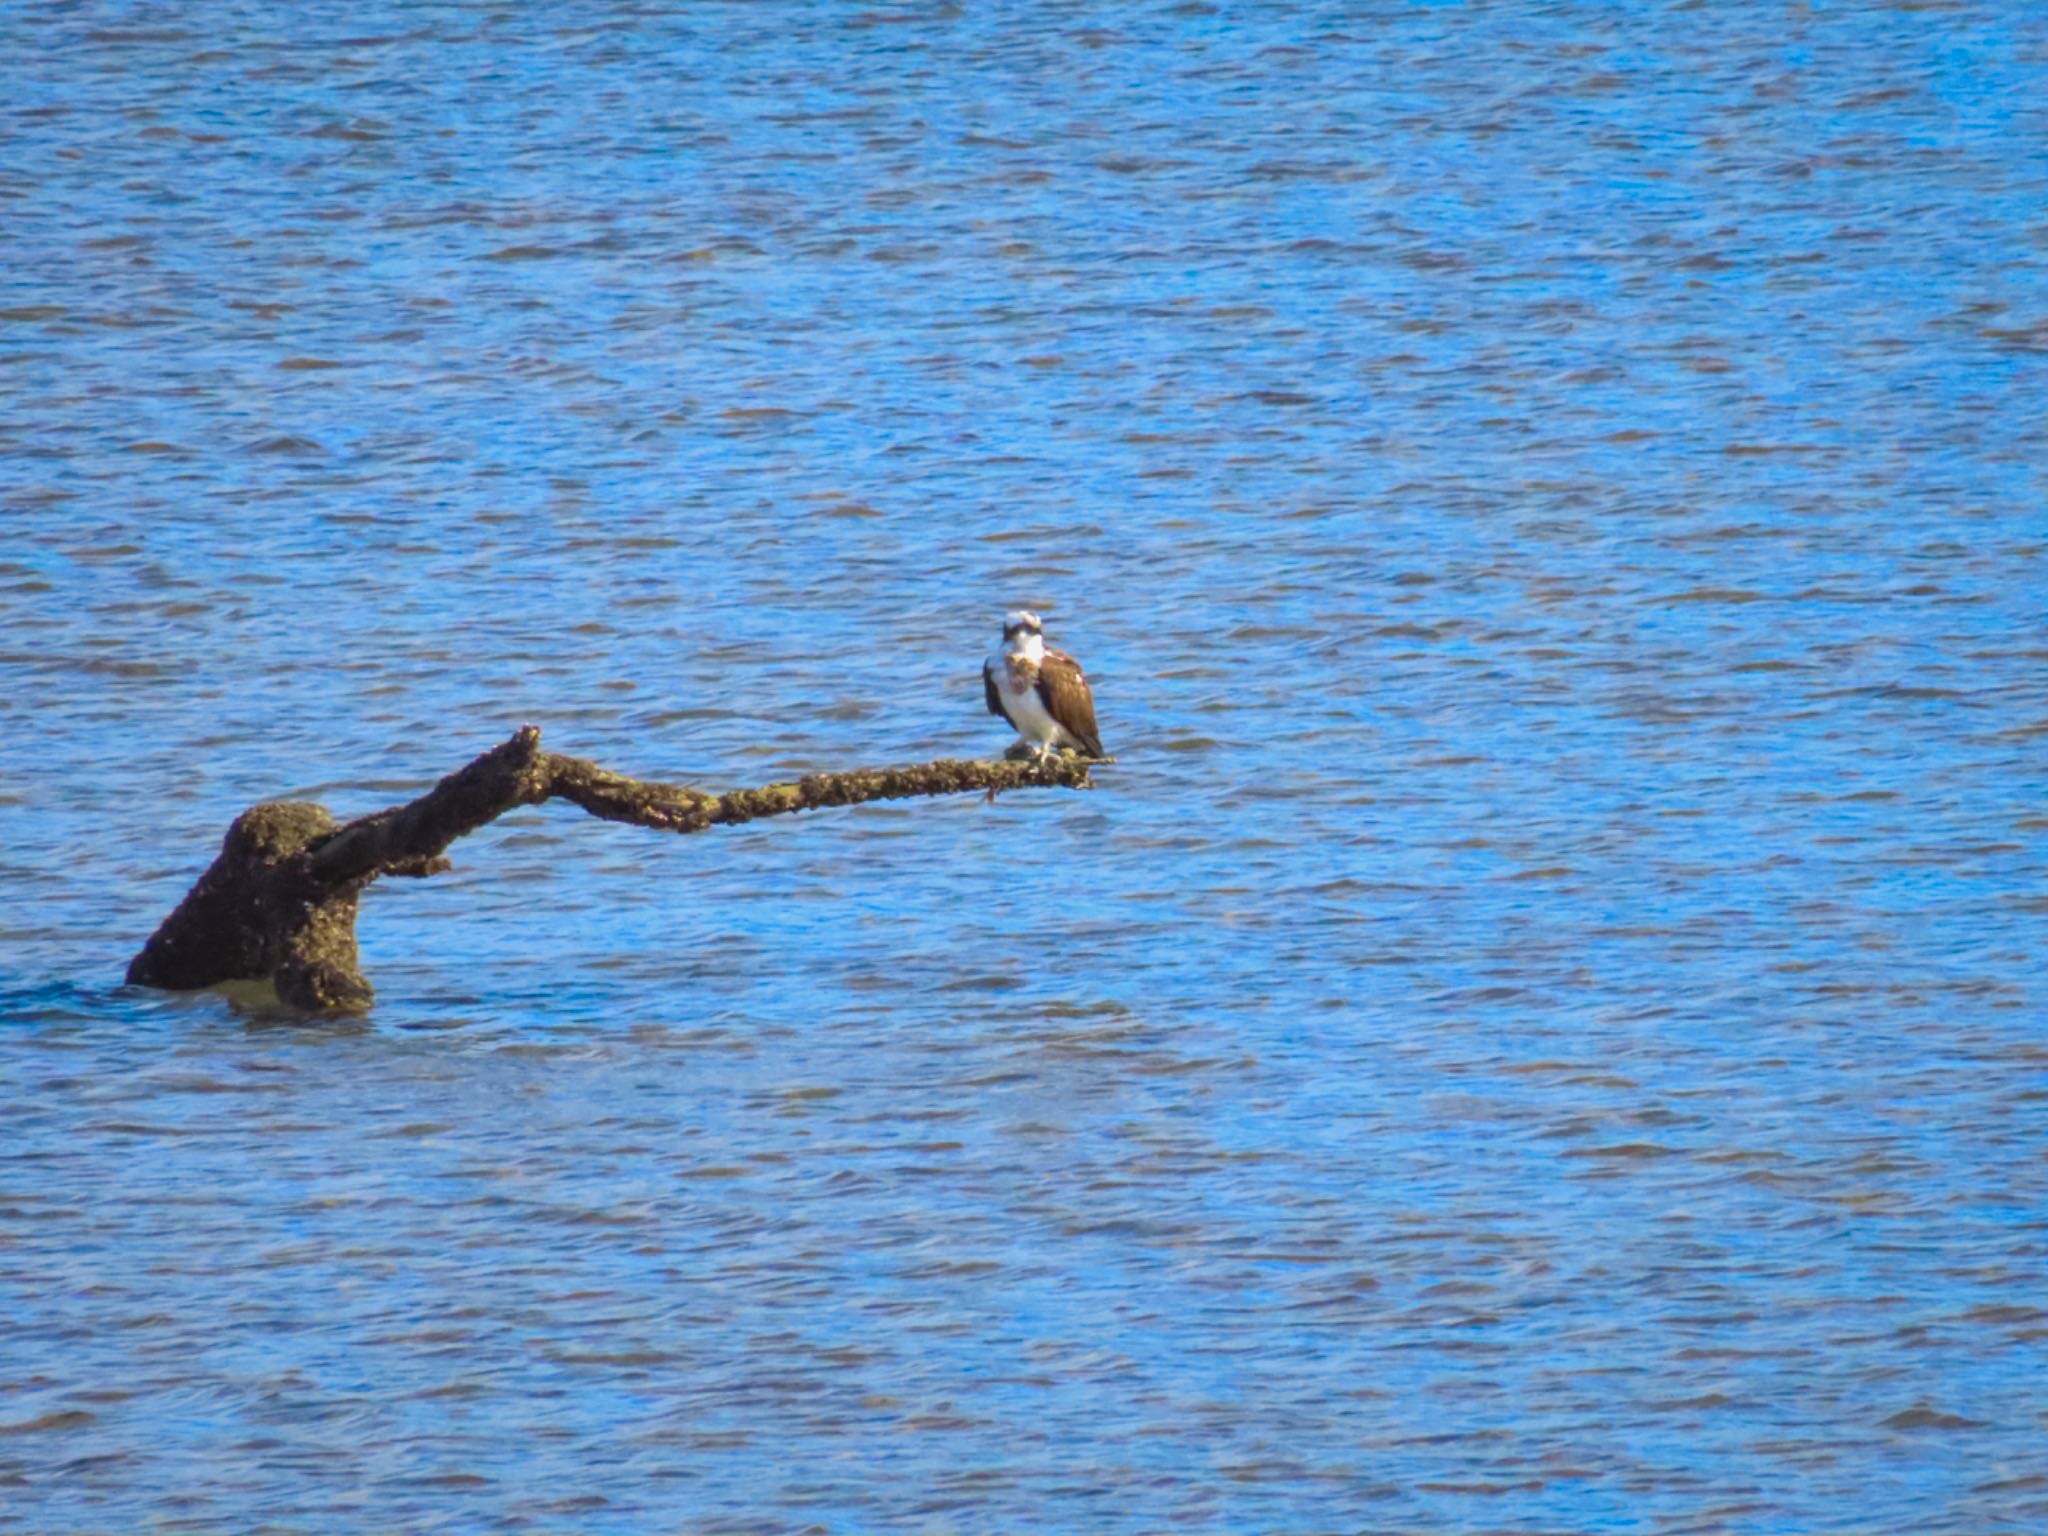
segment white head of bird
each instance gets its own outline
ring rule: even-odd
[[[1006,614],[1003,630],[1005,649],[1009,655],[1033,664],[1043,663],[1045,648],[1040,617],[1034,612],[1018,610]]]

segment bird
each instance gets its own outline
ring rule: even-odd
[[[1041,761],[1061,747],[1071,747],[1093,758],[1104,758],[1091,690],[1082,669],[1072,656],[1045,644],[1039,614],[1022,610],[1007,613],[1003,627],[1003,645],[986,660],[983,670],[987,711],[1007,720],[1030,746]]]

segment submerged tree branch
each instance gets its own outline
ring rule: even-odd
[[[360,968],[354,925],[361,892],[380,875],[424,877],[447,869],[446,847],[510,810],[560,797],[598,817],[680,834],[806,810],[900,798],[1033,787],[1089,788],[1089,761],[1071,756],[996,762],[940,760],[914,766],[834,772],[720,795],[619,775],[586,760],[541,751],[539,730],[529,724],[410,803],[337,825],[325,807],[304,802],[269,802],[246,810],[230,827],[218,857],[130,963],[126,978],[132,984],[183,990],[236,981],[271,981],[284,1003],[313,1011],[361,1012],[375,996]]]

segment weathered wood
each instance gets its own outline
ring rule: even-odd
[[[314,1012],[363,1012],[375,996],[361,969],[354,926],[362,891],[379,876],[426,876],[448,869],[447,846],[516,807],[561,797],[597,817],[682,834],[774,815],[888,799],[1033,787],[1089,788],[1089,761],[1069,755],[989,761],[938,760],[914,766],[834,772],[720,795],[621,775],[582,759],[541,751],[539,729],[528,725],[415,800],[338,825],[324,806],[300,802],[268,802],[249,809],[230,826],[219,855],[130,963],[126,979],[133,984],[183,991],[237,981],[270,982],[286,1005]]]

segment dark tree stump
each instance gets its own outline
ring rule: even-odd
[[[219,855],[130,963],[126,979],[133,984],[183,991],[235,981],[269,982],[285,1004],[312,1012],[366,1012],[375,993],[360,967],[355,924],[362,892],[380,875],[425,877],[449,868],[445,848],[509,810],[559,796],[595,816],[681,834],[773,815],[886,799],[1030,787],[1088,788],[1090,762],[1069,755],[998,762],[942,760],[908,767],[831,773],[720,795],[618,775],[584,760],[540,751],[539,729],[528,725],[417,799],[340,825],[318,803],[270,802],[246,810],[230,827]]]

